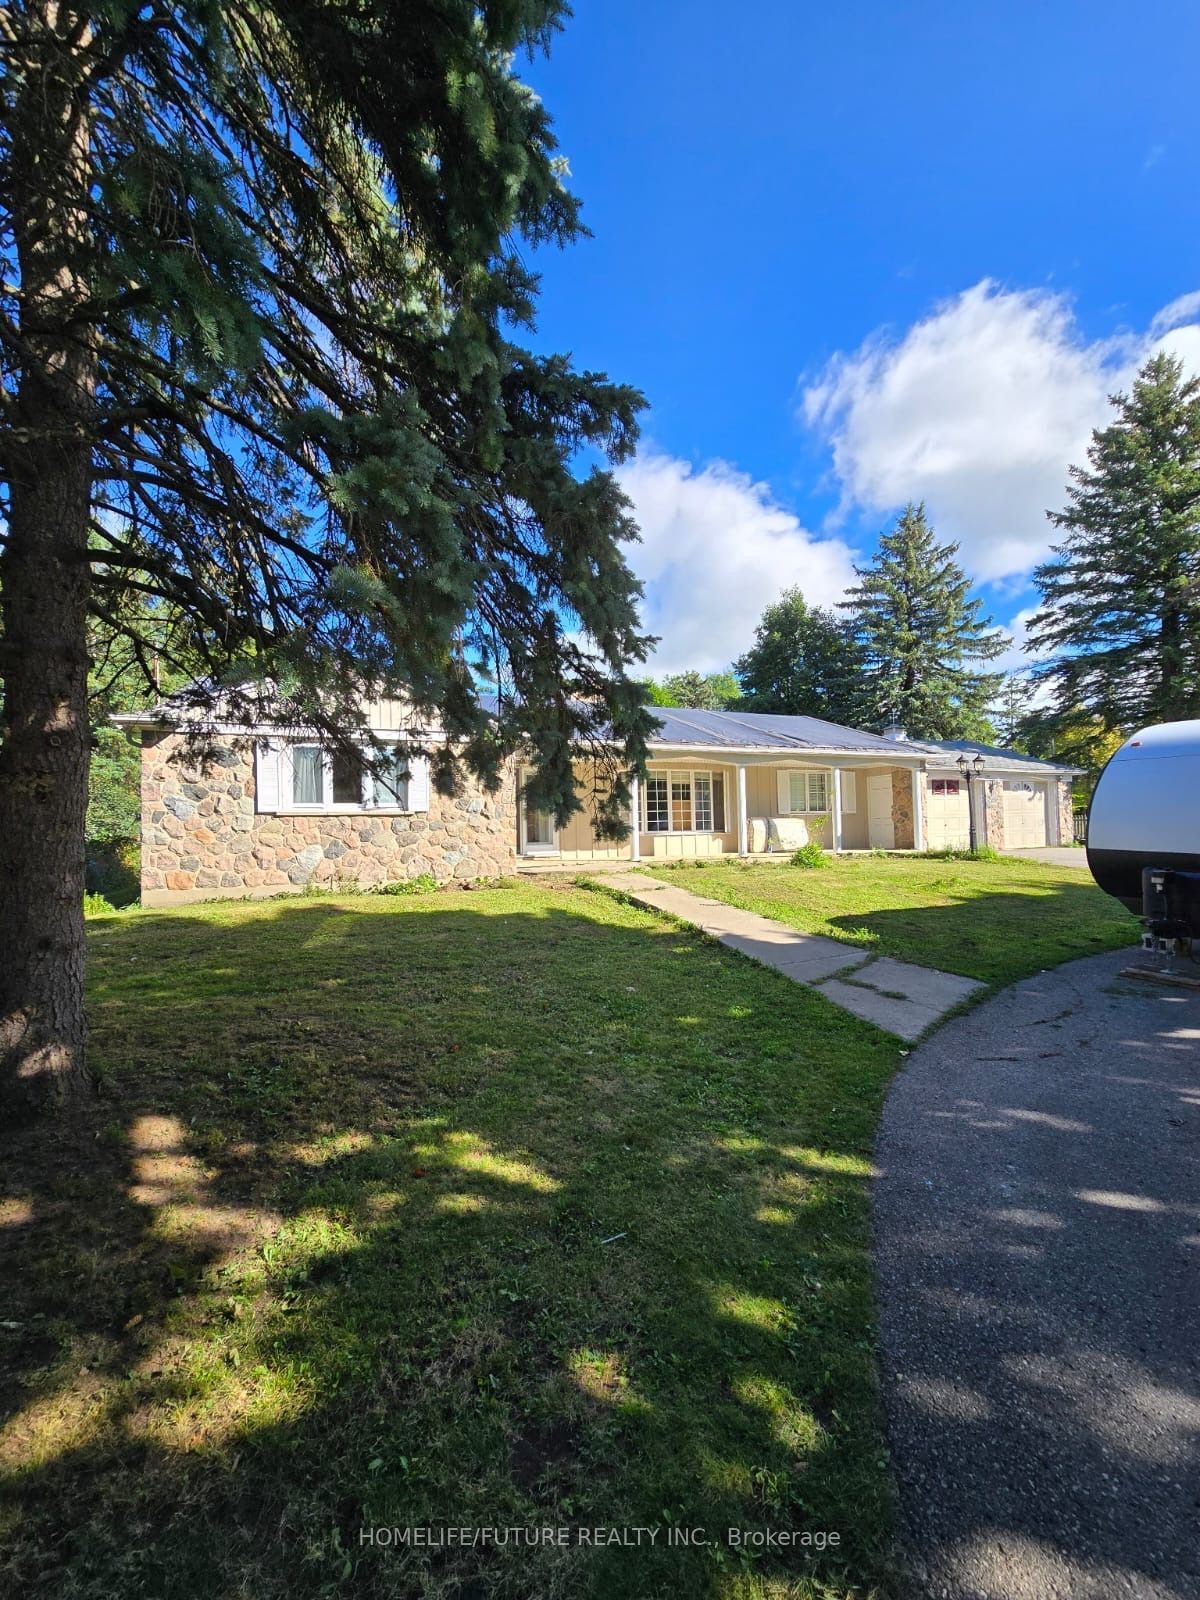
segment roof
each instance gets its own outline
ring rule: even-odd
[[[733,711],[711,711],[688,708],[650,707],[661,728],[649,739],[652,746],[696,745],[713,748],[776,749],[886,753],[894,757],[898,750],[908,750],[920,755],[932,752],[925,742],[890,739],[809,716]]]
[[[841,753],[884,757],[905,765],[922,762],[948,766],[961,753],[982,754],[1000,768],[1058,774],[1075,772],[1073,768],[969,740],[944,741],[891,738],[808,716],[729,710],[720,711],[670,707],[648,707],[659,726],[647,741],[651,749],[739,750],[748,752],[787,751],[827,755]],[[130,727],[200,723],[216,727],[246,720],[246,689],[262,706],[271,691],[249,686],[217,691],[211,711],[196,705],[214,692],[211,685],[198,683],[172,695],[146,712],[116,716],[112,720]],[[266,720],[261,712],[253,721]]]
[[[966,740],[945,740],[941,741],[923,741],[927,745],[946,754],[947,758],[961,754],[980,754],[999,765],[1060,773],[1076,773],[1082,769],[1058,762],[1044,760],[1007,748],[991,746],[980,741]]]
[[[936,765],[952,765],[959,753],[983,754],[993,766],[1009,770],[1038,771],[1045,774],[1073,773],[1077,769],[1058,763],[1044,761],[1021,753],[968,740],[945,741],[890,738],[807,716],[745,712],[738,710],[712,711],[687,708],[652,707],[652,711],[661,726],[649,741],[651,748],[701,747],[710,749],[787,750],[832,753],[886,755],[891,761],[902,761],[905,755]]]

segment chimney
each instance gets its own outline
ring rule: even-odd
[[[893,721],[883,728],[883,737],[894,742],[907,742],[908,736],[904,728]]]

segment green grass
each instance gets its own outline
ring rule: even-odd
[[[889,1489],[876,1405],[867,1186],[873,1130],[898,1043],[808,991],[632,907],[576,888],[518,886],[415,897],[307,898],[99,916],[90,923],[90,1021],[102,1096],[86,1129],[5,1136],[0,1384],[6,1419],[1,1455],[0,1592],[32,1597],[492,1597],[846,1597],[888,1592]],[[367,1528],[568,1528],[568,1546],[465,1548],[361,1545]],[[839,1548],[777,1548],[750,1556],[728,1547],[727,1528],[840,1536]],[[582,1529],[658,1528],[653,1546],[585,1545]],[[668,1546],[669,1529],[705,1529],[707,1547]]]
[[[817,872],[782,864],[727,861],[647,867],[648,874],[808,932],[822,934],[874,952],[977,979],[994,986],[1005,985],[1065,961],[1134,943],[1139,930],[1135,919],[1116,901],[1099,890],[1087,872],[1013,857],[984,860],[883,856],[830,857],[827,870]]]

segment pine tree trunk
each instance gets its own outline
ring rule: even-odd
[[[1176,720],[1184,714],[1176,705],[1176,683],[1179,666],[1181,631],[1181,621],[1178,611],[1169,606],[1164,606],[1160,619],[1159,648],[1159,688],[1156,721]]]
[[[88,537],[93,468],[91,431],[96,374],[95,342],[78,313],[88,297],[86,199],[89,177],[86,120],[77,94],[83,31],[48,0],[31,39],[11,129],[13,225],[21,277],[21,367],[3,461],[10,488],[9,518],[0,570],[1,669],[4,689],[0,777],[0,1097],[10,1117],[77,1095],[87,1081],[85,1059],[83,892],[89,744],[87,689]]]

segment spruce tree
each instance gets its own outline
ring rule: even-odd
[[[799,587],[789,589],[763,612],[752,647],[734,664],[744,694],[741,703],[746,710],[814,716],[837,723],[852,723],[861,711],[860,655],[857,644],[845,622],[827,609],[808,606]]]
[[[1072,467],[1067,509],[1050,516],[1066,537],[1034,575],[1042,601],[1029,629],[1029,647],[1055,652],[1050,664],[1036,670],[1051,687],[1060,712],[1089,712],[1104,725],[1131,730],[1143,724],[1200,717],[1200,378],[1185,378],[1180,361],[1160,353],[1145,363],[1128,394],[1114,395],[1115,421],[1093,433],[1086,467]]]
[[[993,737],[986,711],[1000,686],[1001,674],[986,671],[986,664],[1002,652],[1009,642],[982,613],[982,601],[969,597],[969,582],[957,560],[958,544],[938,544],[922,505],[908,504],[890,533],[881,536],[877,555],[869,567],[855,570],[860,582],[844,603],[864,659],[863,687],[868,725],[878,728],[895,721],[913,737],[939,739]]]
[[[1024,746],[1019,742],[1030,715],[1033,689],[1027,675],[1014,672],[1003,677],[991,714],[998,741],[1005,748],[1023,750]]]
[[[571,755],[590,747],[613,768],[598,804],[601,831],[622,830],[629,768],[643,761],[649,717],[626,667],[646,656],[623,541],[636,536],[627,501],[608,470],[575,471],[581,453],[620,462],[634,450],[639,394],[520,344],[533,319],[537,282],[522,256],[532,244],[567,244],[582,230],[544,107],[514,70],[518,50],[544,47],[568,10],[562,0],[393,0],[132,4],[127,0],[12,0],[0,28],[0,621],[0,1090],[11,1108],[63,1095],[85,1082],[82,900],[89,741],[88,620],[123,634],[149,660],[135,595],[178,618],[173,664],[195,679],[192,701],[239,722],[281,714],[345,744],[360,735],[364,696],[401,692],[452,737],[433,751],[435,782],[452,790],[464,766],[493,783],[508,752],[525,748],[534,770],[529,797],[564,820],[575,805]]]

